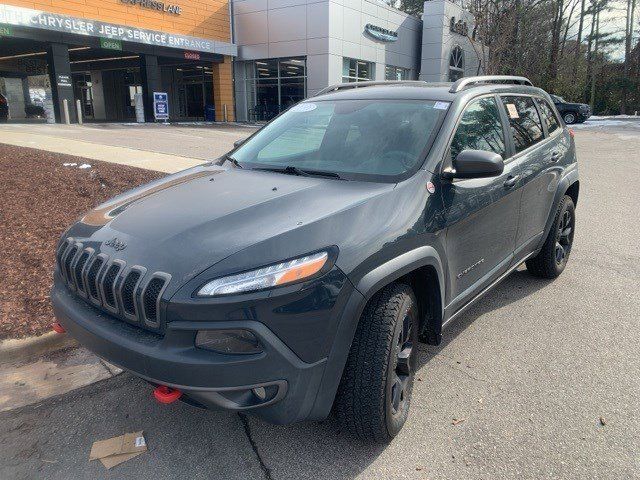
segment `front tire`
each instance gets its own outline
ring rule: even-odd
[[[335,407],[339,422],[348,430],[362,441],[384,443],[388,442],[396,436],[405,424],[408,414],[415,372],[417,364],[418,328],[418,308],[412,288],[403,284],[391,284],[375,295],[366,306],[358,325],[336,397]]]
[[[553,279],[559,276],[565,268],[572,248],[575,230],[575,206],[573,201],[570,196],[565,195],[558,206],[553,224],[546,240],[541,250],[537,255],[526,262],[528,271],[535,276],[543,278]]]

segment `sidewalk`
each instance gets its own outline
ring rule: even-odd
[[[55,125],[41,124],[0,124],[0,142],[17,146],[36,148],[52,152],[74,155],[91,159],[172,173],[215,159],[232,149],[235,141],[246,138],[256,130],[256,126],[244,126],[233,124],[200,125],[116,124]]]
[[[170,173],[174,173],[203,163],[203,160],[134,149],[93,143],[87,141],[70,139],[19,131],[10,131],[0,128],[1,143],[24,147],[35,148],[52,152],[82,157],[90,159]]]

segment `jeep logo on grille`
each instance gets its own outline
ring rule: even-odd
[[[111,239],[104,244],[110,247],[111,247],[117,251],[121,251],[127,248],[127,244],[115,237],[116,238]]]

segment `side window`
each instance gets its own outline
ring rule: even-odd
[[[501,121],[499,111],[494,97],[487,97],[475,100],[469,103],[464,112],[453,138],[450,149],[451,157],[453,159],[462,151],[468,149],[490,151],[497,153],[505,157],[506,153],[502,122]]]
[[[550,136],[554,132],[560,128],[559,122],[551,107],[545,99],[538,98],[538,104],[540,108],[542,116],[547,126],[548,131]]]
[[[520,152],[540,141],[544,138],[541,120],[532,98],[523,96],[504,96],[501,97],[509,119],[516,152]]]

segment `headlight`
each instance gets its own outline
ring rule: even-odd
[[[249,292],[288,284],[300,281],[313,276],[322,270],[329,258],[328,252],[324,251],[243,273],[213,280],[204,285],[197,293],[198,296],[217,296]]]

